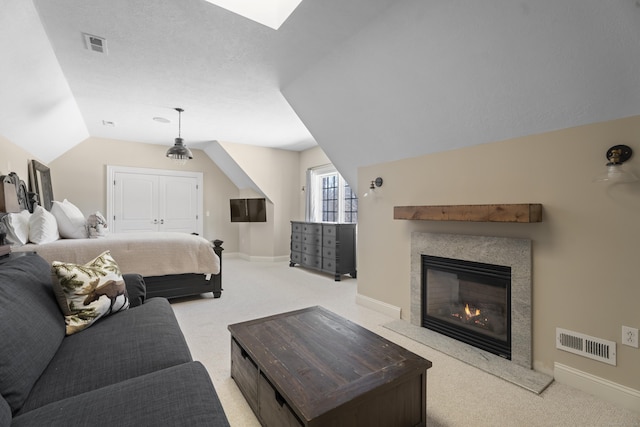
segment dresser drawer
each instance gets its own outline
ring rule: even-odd
[[[293,232],[291,236],[291,241],[294,242],[302,242],[302,233],[298,232]]]
[[[260,418],[264,426],[269,427],[302,427],[303,425],[298,419],[284,399],[271,385],[267,379],[261,374],[259,378],[259,396]]]
[[[338,267],[339,261],[335,258],[323,258],[322,263],[322,269],[331,272],[339,272]]]
[[[301,265],[312,267],[320,269],[322,266],[322,258],[319,256],[311,255],[303,253],[302,256]]]
[[[291,244],[291,248],[289,248],[293,251],[298,251],[298,252],[302,251],[302,243],[298,241],[293,241],[292,239]]]
[[[231,344],[231,376],[235,381],[252,409],[257,413],[258,407],[258,368],[243,349],[239,345],[233,338]]]
[[[338,247],[323,246],[322,254],[323,258],[332,259],[334,259],[338,257]]]
[[[321,245],[322,243],[322,235],[320,234],[302,234],[302,242],[305,243],[316,245]]]
[[[333,236],[325,236],[327,237],[323,237],[322,243],[323,247],[330,248],[336,248],[336,238]]]
[[[304,224],[295,222],[297,223],[292,222],[291,225],[292,229],[292,233],[302,233],[303,227],[303,225]]]
[[[292,251],[291,253],[290,260],[292,263],[301,264],[302,262],[302,253],[298,251]]]
[[[314,234],[322,236],[323,231],[323,228],[321,224],[309,223],[305,224],[302,224],[302,232],[306,234]]]
[[[323,233],[323,238],[329,237],[333,237],[335,238],[337,234],[337,226],[335,225],[324,225],[323,228],[322,235]]]
[[[303,244],[302,247],[302,251],[304,254],[311,255],[319,257],[322,255],[322,247],[318,245],[308,244]]]

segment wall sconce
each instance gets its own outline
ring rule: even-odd
[[[594,179],[594,182],[616,182],[620,183],[627,182],[633,182],[638,180],[638,177],[633,173],[623,169],[622,164],[631,158],[633,151],[629,146],[623,145],[617,145],[608,149],[606,153],[606,157],[609,161],[606,165],[607,171]]]
[[[375,196],[376,192],[375,190],[383,185],[383,180],[381,177],[377,177],[376,179],[371,181],[369,188],[369,191],[364,194],[363,197]]]

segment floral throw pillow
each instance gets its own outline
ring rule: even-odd
[[[101,318],[129,308],[129,302],[125,284],[119,268],[109,251],[106,251],[94,259],[83,265],[53,261],[52,268],[54,275],[58,280],[54,282],[54,290],[64,315],[66,326],[66,334],[70,335],[85,329]]]

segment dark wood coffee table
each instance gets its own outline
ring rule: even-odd
[[[426,371],[432,366],[431,362],[321,307],[312,307],[305,309],[235,324],[228,327],[231,334],[231,375],[263,426],[345,426],[426,426]]]

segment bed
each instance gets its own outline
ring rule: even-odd
[[[42,244],[27,243],[20,246],[12,246],[12,252],[35,252],[49,262],[58,261],[76,263],[85,263],[106,250],[110,251],[123,273],[139,273],[145,278],[148,297],[156,297],[175,298],[202,294],[211,292],[215,298],[220,298],[222,291],[221,257],[223,249],[221,240],[209,241],[200,236],[173,232],[143,232],[137,233],[108,234],[99,238],[87,238],[61,239]],[[29,163],[29,190],[15,173],[0,177],[0,218],[10,213],[32,211],[39,202],[50,211],[53,199],[47,167],[35,161]],[[42,188],[43,184],[47,187],[43,192]]]

